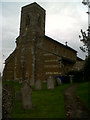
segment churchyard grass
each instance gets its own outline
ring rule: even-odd
[[[67,117],[65,115],[65,108],[63,93],[64,89],[68,87],[69,86],[71,85],[69,84],[63,84],[62,86],[58,86],[56,87],[55,85],[55,89],[51,90],[47,90],[46,84],[44,82],[43,85],[42,90],[38,91],[36,91],[33,87],[32,99],[34,107],[34,109],[30,110],[26,110],[22,109],[22,104],[19,100],[18,102],[15,98],[15,103],[12,115],[13,118],[63,118]],[[9,82],[9,83],[14,85],[15,91],[15,95],[16,93],[16,92],[20,90],[21,84],[20,84],[16,82]],[[3,84],[6,84],[7,82],[6,83],[4,82]]]
[[[65,110],[63,92],[67,87],[71,86],[71,84],[64,84],[60,86],[55,86],[55,89],[51,90],[47,90],[46,84],[44,82],[43,85],[42,90],[38,91],[35,90],[33,86],[33,88],[32,99],[34,107],[34,109],[30,110],[26,110],[22,109],[22,104],[19,100],[18,102],[15,98],[15,104],[13,110],[12,117],[15,118],[66,118],[65,114]],[[78,84],[77,91],[76,91],[78,96],[80,96],[80,98],[83,102],[89,109],[90,111],[89,96],[89,86],[90,82],[88,83],[89,82],[86,82],[82,83],[75,83]],[[3,85],[8,84],[12,84],[14,86],[15,90],[15,95],[16,97],[16,92],[18,92],[20,90],[21,86],[21,84],[17,82],[10,81],[6,82],[4,80]]]
[[[79,83],[79,84],[76,91],[78,96],[79,96],[85,106],[90,110],[89,96],[90,88],[89,89],[90,82],[82,82],[84,83]]]
[[[15,106],[13,112],[13,118],[65,118],[64,100],[62,93],[63,90],[67,87],[68,87],[68,85],[64,85],[56,87],[55,88],[54,90],[47,90],[45,86],[47,85],[43,84],[43,89],[40,91],[33,90],[32,97],[33,102],[34,106],[34,109],[32,110],[23,110],[21,104],[21,102],[16,101]]]

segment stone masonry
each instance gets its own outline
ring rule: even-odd
[[[3,73],[3,80],[12,80],[21,82],[25,80],[25,76],[27,76],[31,86],[32,86],[38,83],[38,81],[41,83],[40,81],[47,81],[48,77],[51,76],[52,76],[54,80],[55,76],[60,76],[68,74],[68,73],[72,68],[74,64],[75,64],[77,59],[77,54],[76,56],[77,51],[66,45],[64,45],[49,37],[45,35],[45,19],[46,11],[39,5],[35,2],[26,6],[22,7],[21,14],[20,29],[20,33],[18,37],[16,39],[16,48],[5,61],[5,67]]]

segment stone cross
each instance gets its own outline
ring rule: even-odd
[[[47,80],[47,89],[54,89],[54,80],[52,76],[49,76]]]

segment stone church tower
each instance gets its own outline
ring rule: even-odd
[[[6,64],[5,68],[3,74],[4,72],[4,79],[11,80],[18,81],[22,82],[23,80],[30,79],[32,85],[33,83],[34,85],[35,79],[37,79],[37,75],[36,70],[37,72],[36,61],[36,57],[38,62],[37,53],[39,58],[40,51],[37,49],[37,45],[39,48],[42,44],[40,39],[45,35],[45,10],[36,3],[33,3],[24,7],[22,7],[21,14],[20,32],[19,38],[18,36],[16,40],[16,46],[17,44],[15,51],[7,58],[5,62]],[[38,53],[39,51],[39,55]],[[41,67],[40,69],[42,69]],[[40,63],[41,65],[41,62]]]
[[[45,34],[45,10],[40,6],[36,3],[33,3],[24,7],[22,7],[21,15],[21,19],[20,32],[20,36],[21,36],[25,35],[26,31],[28,35],[29,33],[29,37],[31,34],[37,34],[41,36],[44,36]]]
[[[37,76],[37,64],[36,62],[38,61],[37,55],[37,53],[39,58],[39,56],[37,46],[40,46],[42,44],[40,40],[40,38],[44,36],[45,34],[45,10],[36,3],[32,3],[32,4],[26,6],[22,8],[21,15],[20,33],[20,35],[17,39],[16,41],[17,45],[17,55],[15,56],[16,58],[15,66],[19,65],[19,69],[18,67],[15,67],[16,71],[15,75],[14,80],[21,79],[21,81],[26,79],[30,79],[31,83],[31,85],[34,85],[35,80],[38,79]],[[37,59],[37,61],[35,60]],[[40,69],[42,69],[41,67]],[[41,62],[40,63],[41,65]],[[19,70],[21,71],[18,71]]]
[[[49,37],[45,35],[45,19],[46,11],[39,5],[35,2],[26,6],[22,7],[21,13],[20,30],[19,36],[16,39],[16,48],[9,56],[5,61],[5,67],[3,73],[3,79],[6,80],[12,80],[21,82],[25,80],[29,80],[30,84],[33,85],[37,84],[37,86],[40,85],[41,81],[46,81],[50,75],[51,76],[54,78],[54,79],[58,77],[67,75],[70,70],[71,70],[73,66],[76,62],[77,58],[77,51],[66,45],[64,45]]]

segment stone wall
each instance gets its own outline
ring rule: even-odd
[[[15,95],[15,91],[12,85],[5,85],[2,90],[2,117],[3,119],[12,118],[12,110],[14,106]]]
[[[14,80],[14,66],[15,60],[14,62],[15,58],[15,52],[17,51],[15,51],[6,59],[5,63],[5,67],[3,71],[3,80]]]

